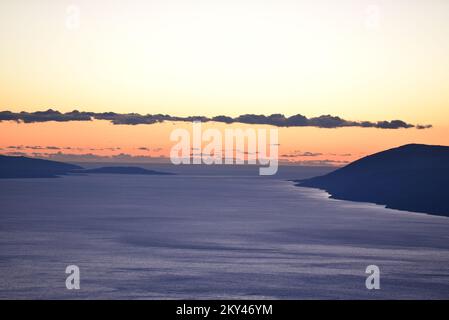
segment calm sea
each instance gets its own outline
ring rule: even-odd
[[[179,173],[172,176],[146,176],[112,175],[70,176],[54,179],[32,179],[0,180],[0,298],[80,298],[171,299],[202,298],[206,299],[243,298],[291,299],[302,298],[348,299],[405,298],[449,298],[449,218],[386,209],[378,205],[332,200],[322,191],[296,187],[287,179],[299,179],[327,172],[329,168],[286,167],[275,177],[265,178],[257,176],[257,168],[235,167],[190,167],[150,166],[155,169]],[[67,290],[65,269],[69,264],[80,267],[81,290]],[[367,265],[377,265],[380,270],[380,290],[366,290]]]

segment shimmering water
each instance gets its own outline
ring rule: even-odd
[[[224,298],[266,298],[285,299],[308,298],[350,299],[373,298],[449,298],[449,218],[391,210],[370,204],[331,200],[322,191],[295,187],[284,179],[307,176],[307,172],[293,170],[276,178],[262,178],[242,171],[235,175],[220,171],[204,174],[190,170],[175,176],[92,175],[45,179],[0,180],[0,298],[129,298],[133,299]],[[79,265],[81,272],[81,290],[71,292],[65,288],[65,267],[72,264]],[[381,268],[381,290],[367,290],[365,286],[365,267],[373,263]]]

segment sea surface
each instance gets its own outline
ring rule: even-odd
[[[274,177],[259,177],[255,168],[235,167],[177,167],[152,165],[148,168],[178,173],[172,176],[103,175],[69,176],[53,179],[0,179],[0,298],[39,299],[226,299],[234,298],[261,299],[449,299],[449,218],[387,209],[377,205],[328,199],[328,194],[319,190],[295,187],[288,179],[304,178],[328,172],[329,168],[285,167]],[[78,265],[81,277],[80,290],[66,290],[67,265]],[[365,268],[376,264],[380,270],[380,290],[367,290]]]

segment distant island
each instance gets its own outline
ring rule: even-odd
[[[172,175],[172,173],[155,171],[137,167],[103,167],[90,169],[86,169],[80,166],[66,163],[48,160],[23,157],[16,157],[0,155],[0,178],[8,179],[15,178],[53,178],[69,174],[121,174],[144,175]]]
[[[90,169],[76,170],[72,171],[72,173],[76,173],[97,174],[120,174],[141,175],[173,175],[173,173],[155,171],[153,170],[149,170],[139,167],[130,167],[112,166],[110,167],[103,167]]]
[[[447,216],[449,216],[449,147],[417,144],[409,144],[365,157],[326,175],[303,180],[295,180],[297,186],[323,189],[331,194],[331,198],[345,200],[368,202],[384,205],[388,208]]]

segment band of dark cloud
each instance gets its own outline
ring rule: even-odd
[[[201,116],[179,117],[161,114],[157,114],[153,115],[149,114],[145,115],[134,113],[123,114],[111,112],[98,113],[90,112],[81,112],[76,110],[64,113],[50,109],[46,111],[28,112],[21,112],[17,113],[9,111],[0,111],[0,121],[14,121],[26,123],[31,123],[53,121],[61,122],[78,121],[107,120],[116,125],[127,125],[150,124],[159,123],[167,121],[176,121],[191,122],[193,121],[230,123],[256,124],[263,125],[271,125],[279,127],[307,127],[330,128],[353,127],[389,129],[411,128],[422,129],[427,129],[432,127],[432,125],[413,125],[401,120],[383,121],[371,122],[373,121],[351,121],[343,119],[337,116],[325,115],[317,117],[308,118],[300,114],[287,117],[281,114],[273,114],[268,116],[251,114],[245,114],[234,118],[222,115],[210,118],[210,117]]]

